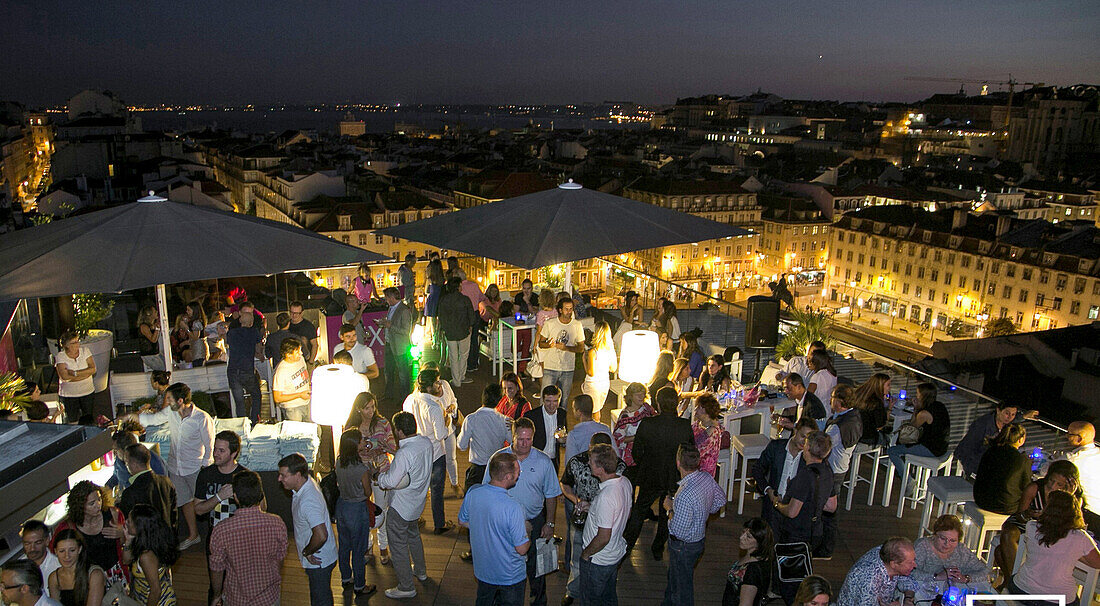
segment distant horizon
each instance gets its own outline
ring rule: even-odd
[[[71,93],[64,100],[41,103],[32,103],[16,98],[0,98],[0,100],[20,103],[27,107],[49,110],[65,107],[71,97],[84,90],[92,90],[112,93],[129,107],[136,107],[146,111],[170,111],[182,108],[186,111],[211,111],[200,109],[185,109],[189,107],[202,106],[241,109],[251,106],[259,110],[280,106],[293,107],[314,107],[331,106],[335,112],[347,106],[370,106],[393,109],[404,109],[420,107],[559,107],[568,106],[587,107],[619,103],[631,103],[648,108],[672,106],[680,99],[703,97],[711,95],[735,97],[743,97],[758,93],[773,94],[786,101],[810,101],[815,102],[883,104],[912,104],[936,95],[958,93],[957,85],[948,85],[947,90],[933,91],[910,100],[894,99],[882,99],[872,100],[864,98],[846,99],[832,97],[788,96],[758,87],[750,92],[741,93],[727,92],[707,92],[679,95],[670,101],[651,103],[625,98],[600,100],[547,102],[519,101],[486,101],[464,102],[431,101],[417,102],[396,101],[306,100],[295,101],[283,100],[200,101],[196,100],[178,101],[174,100],[136,101],[115,90],[100,88],[82,88]],[[1066,88],[1076,86],[1095,86],[1100,88],[1100,79],[1097,83],[1080,81],[1069,84],[1044,83],[1046,87]],[[978,97],[981,87],[977,84],[964,84],[966,97]],[[989,89],[989,95],[1008,92],[1007,86]],[[1017,86],[1016,92],[1024,91],[1034,87]]]

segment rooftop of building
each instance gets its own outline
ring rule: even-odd
[[[746,194],[752,193],[742,188],[738,182],[727,180],[697,180],[662,178],[639,178],[625,187],[628,189],[665,196],[696,195],[713,195]]]

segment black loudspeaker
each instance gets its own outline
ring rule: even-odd
[[[747,301],[747,322],[745,340],[746,348],[775,348],[778,343],[778,328],[780,304],[778,300],[765,296],[751,296]]]

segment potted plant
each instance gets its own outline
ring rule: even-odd
[[[30,395],[27,391],[24,379],[14,372],[5,372],[0,374],[0,409],[17,410],[15,411],[23,410],[25,406],[30,400]]]
[[[78,294],[73,296],[74,312],[74,327],[80,338],[81,346],[88,348],[96,365],[96,373],[93,380],[95,392],[106,390],[113,343],[113,333],[108,330],[96,328],[98,324],[110,316],[114,305],[114,301],[105,301],[102,294]],[[47,340],[52,355],[58,352],[57,340]]]
[[[788,311],[797,325],[787,331],[775,349],[776,360],[784,360],[804,354],[808,344],[814,341],[821,341],[825,343],[827,348],[831,348],[835,340],[829,333],[832,322],[829,316],[823,312],[817,311],[805,311],[792,308]]]

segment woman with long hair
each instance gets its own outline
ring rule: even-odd
[[[750,518],[744,522],[739,538],[738,545],[741,554],[728,571],[722,601],[723,606],[761,606],[766,600],[771,581],[773,540],[771,529],[761,518]]]
[[[610,373],[617,372],[617,358],[610,327],[606,321],[601,320],[596,322],[590,345],[582,356],[585,376],[582,386],[582,392],[591,396],[593,400],[593,420],[601,422],[602,412],[610,387]]]
[[[496,410],[512,421],[517,420],[532,408],[530,403],[523,393],[523,386],[519,377],[515,373],[509,372],[503,375],[500,382],[502,393],[501,401],[496,405]]]
[[[141,308],[139,313],[137,326],[139,334],[139,353],[142,355],[154,355],[158,353],[158,348],[160,333],[159,314],[155,306],[149,305]]]
[[[665,350],[659,353],[654,373],[648,385],[650,401],[655,403],[656,393],[662,388],[668,386],[676,387],[673,383],[672,377],[670,376],[673,371],[675,360],[673,352]]]
[[[121,581],[129,581],[129,571],[122,563],[125,519],[120,511],[112,505],[109,491],[87,480],[82,480],[72,487],[66,499],[67,513],[55,530],[55,538],[62,530],[70,529],[76,530],[82,535],[86,556],[91,563],[97,565],[107,574],[109,583]]]
[[[365,439],[357,427],[344,431],[339,440],[339,449],[335,471],[340,495],[336,504],[336,522],[338,542],[338,561],[342,586],[351,588],[356,595],[368,595],[376,591],[376,585],[367,585],[365,576],[366,554],[370,553],[370,533],[372,526],[369,519],[367,488],[371,486],[371,470],[361,459],[360,452],[362,443]]]
[[[171,567],[179,558],[179,551],[174,530],[168,524],[160,513],[150,505],[141,503],[134,506],[126,523],[126,543],[124,547],[123,562],[131,566],[133,582],[131,588],[132,597],[147,606],[176,606],[177,600],[173,585]]]
[[[377,467],[381,473],[388,470],[392,457],[396,452],[396,443],[390,422],[379,413],[375,396],[369,392],[361,392],[354,400],[351,413],[344,429],[358,429],[363,439],[359,447],[359,455],[364,465]],[[380,559],[383,565],[388,564],[390,560],[388,549],[388,538],[383,521],[378,527],[376,533]],[[385,517],[390,497],[389,492],[382,489],[374,482],[371,486],[373,500],[382,510]],[[372,544],[368,543],[368,553],[372,548]]]
[[[830,402],[832,392],[837,384],[837,374],[831,358],[825,350],[815,350],[810,356],[807,362],[812,373],[808,380],[807,390],[814,394],[824,403]]]
[[[624,407],[614,426],[612,434],[616,448],[627,467],[625,475],[633,483],[637,482],[635,462],[632,455],[633,444],[638,425],[642,419],[656,414],[653,408],[646,402],[646,387],[640,383],[634,382],[627,385],[624,398]]]
[[[205,328],[207,324],[207,318],[204,310],[201,304],[197,301],[193,301],[187,304],[185,314],[187,318],[190,333],[192,364],[205,362],[207,351],[205,336]]]
[[[795,595],[793,602],[793,606],[828,606],[833,600],[833,590],[828,580],[823,577],[816,575],[812,575],[805,578],[801,583]]]
[[[884,432],[888,422],[887,410],[885,406],[886,394],[890,393],[891,378],[888,374],[879,372],[871,375],[866,381],[856,388],[854,399],[854,407],[858,410],[863,426],[863,433],[860,440],[863,444],[878,445],[886,443]]]
[[[191,362],[190,341],[190,333],[185,314],[178,314],[173,325],[173,328],[170,334],[170,344],[174,360],[186,362]]]
[[[500,295],[499,287],[495,284],[489,284],[484,291],[485,299],[478,304],[478,310],[482,323],[491,330],[495,327],[495,323],[500,316],[501,305],[503,301]]]
[[[49,595],[60,602],[64,606],[102,606],[107,586],[107,578],[102,568],[89,559],[84,538],[80,532],[72,528],[65,528],[56,533],[52,542],[60,567],[51,573],[48,580]]]
[[[69,329],[62,332],[58,340],[58,352],[54,355],[59,384],[59,400],[66,410],[66,422],[71,423],[84,422],[91,423],[94,403],[94,378],[97,368],[89,348],[80,344],[80,339],[75,330]]]
[[[701,349],[698,344],[698,339],[695,332],[690,331],[681,335],[678,357],[688,359],[692,378],[698,378],[703,370],[705,357]]]
[[[656,324],[656,332],[658,333],[662,349],[668,349],[675,352],[678,348],[678,342],[681,337],[680,327],[677,316],[677,309],[674,303],[666,299],[661,304],[661,314],[653,319]]]
[[[366,263],[360,263],[357,267],[357,274],[353,280],[352,285],[352,293],[361,303],[366,304],[370,303],[372,299],[379,298],[374,281],[370,273],[370,265]]]
[[[1052,462],[1046,470],[1046,475],[1030,483],[1024,490],[1018,510],[1005,521],[1000,532],[1000,542],[994,554],[997,565],[1003,570],[1010,570],[1015,562],[1019,539],[1029,521],[1039,518],[1051,493],[1057,491],[1062,491],[1072,495],[1080,502],[1084,501],[1078,467],[1068,460],[1058,460]]]
[[[701,373],[694,390],[689,392],[681,392],[680,399],[697,398],[705,394],[719,394],[728,391],[733,383],[728,368],[725,364],[725,360],[721,354],[714,354],[707,359],[705,370]]]
[[[918,428],[921,431],[916,443],[908,445],[897,444],[887,449],[887,453],[894,466],[895,473],[900,477],[906,455],[937,458],[947,454],[950,425],[949,414],[944,404],[937,400],[938,393],[935,384],[928,382],[924,382],[917,385],[917,398],[913,400],[913,415],[908,423]]]
[[[1009,424],[1004,427],[999,434],[992,439],[991,444],[982,457],[976,474],[973,488],[974,502],[980,508],[1003,515],[1010,515],[1018,511],[1024,490],[1030,482],[1031,474],[1031,462],[1028,456],[1019,451],[1026,440],[1026,429],[1020,424]]]
[[[1100,553],[1094,540],[1086,531],[1080,504],[1072,495],[1061,491],[1055,491],[1048,495],[1043,512],[1038,519],[1027,523],[1024,562],[1008,581],[1009,593],[1037,595],[1064,594],[1066,606],[1076,606],[1081,603],[1077,593],[1077,585],[1073,575],[1074,566],[1079,561],[1092,568],[1100,568]],[[1086,597],[1086,602],[1091,601],[1091,595]]]
[[[620,308],[620,316],[622,320],[613,335],[613,340],[616,351],[621,351],[621,347],[623,335],[632,330],[645,328],[643,321],[643,317],[644,311],[639,302],[639,296],[636,291],[630,290],[624,296],[623,302]]]
[[[717,400],[713,394],[708,393],[697,397],[692,428],[695,446],[700,456],[699,469],[715,476],[719,452],[721,449],[721,438],[723,430],[719,422],[721,409]]]

